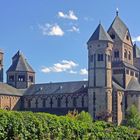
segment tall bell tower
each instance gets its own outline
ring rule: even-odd
[[[112,76],[111,59],[113,43],[112,39],[110,37],[101,24],[99,24],[95,31],[87,43],[88,49],[88,83],[89,88],[88,91],[88,96],[89,100],[88,107],[89,112],[93,117],[95,119],[102,119],[101,117],[110,113],[111,115],[112,109]],[[112,117],[108,117],[108,121],[112,121]]]
[[[3,82],[3,53],[1,49],[0,52],[0,82]]]

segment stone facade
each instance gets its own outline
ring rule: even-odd
[[[13,96],[5,95],[0,95],[0,107],[1,109],[10,110],[20,110],[20,106],[21,104],[20,101],[21,103],[20,96],[15,96],[11,95]]]
[[[94,119],[105,119],[106,121],[113,122],[117,124],[121,124],[125,118],[125,115],[128,108],[135,104],[140,112],[140,49],[135,45],[133,45],[129,31],[127,26],[123,22],[117,14],[110,27],[107,32],[106,32],[101,24],[99,24],[95,31],[88,41],[87,43],[88,53],[88,81],[63,82],[57,83],[53,83],[35,84],[35,73],[31,66],[28,63],[23,54],[19,51],[13,56],[11,65],[7,71],[7,84],[3,84],[3,54],[0,50],[0,108],[10,110],[26,110],[36,112],[47,112],[60,115],[63,115],[74,109],[78,110],[79,112],[83,110],[89,112]]]

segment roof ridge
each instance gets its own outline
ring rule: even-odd
[[[53,84],[59,84],[72,83],[87,83],[89,81],[65,81],[67,82],[63,81],[65,82],[53,82],[43,83],[33,84],[36,85],[40,85]]]

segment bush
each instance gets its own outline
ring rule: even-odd
[[[140,115],[135,105],[132,105],[128,110],[126,116],[126,125],[130,127],[140,129]]]
[[[111,140],[122,139],[137,139],[140,132],[136,129],[130,128],[123,126],[116,126],[112,124],[104,122],[105,121],[97,121],[93,122],[91,117],[88,113],[84,112],[79,113],[81,114],[75,113],[74,117],[69,117],[72,115],[60,116],[53,115],[46,113],[38,113],[26,112],[6,111],[0,110],[0,140],[55,140],[86,140],[107,139],[113,139]]]
[[[93,120],[90,114],[87,112],[82,111],[81,113],[77,115],[77,120],[88,123],[92,124]]]

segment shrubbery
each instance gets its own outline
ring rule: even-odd
[[[126,125],[130,127],[140,129],[140,115],[138,110],[136,106],[134,105],[133,105],[127,110],[126,119]]]
[[[115,126],[115,125],[100,121],[92,122],[92,120],[89,114],[85,112],[82,112],[79,114],[75,112],[75,113],[70,112],[68,115],[64,116],[58,116],[45,113],[20,112],[12,111],[5,111],[1,110],[0,113],[0,140],[84,140],[105,139],[109,139],[113,140],[120,139],[136,139],[139,134],[138,130],[130,128],[123,126]]]

